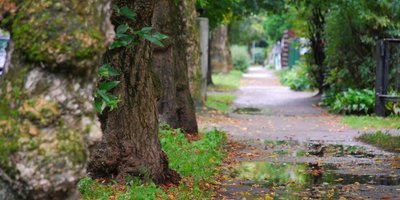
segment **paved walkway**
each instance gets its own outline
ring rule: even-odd
[[[260,67],[252,67],[243,77],[240,89],[234,93],[238,96],[233,105],[235,111],[227,115],[212,114],[205,116],[200,116],[200,128],[216,128],[226,131],[230,140],[235,143],[228,148],[230,160],[227,162],[220,191],[220,199],[337,199],[341,197],[347,199],[400,199],[399,159],[393,154],[356,141],[360,131],[346,127],[340,121],[340,116],[330,114],[325,110],[317,106],[318,99],[313,92],[295,92],[286,87],[282,86],[272,70],[268,70]]]
[[[275,72],[259,67],[253,67],[243,76],[240,89],[236,92],[237,98],[234,102],[233,107],[246,110],[246,108],[255,108],[260,110],[257,112],[250,112],[246,115],[242,114],[234,113],[229,114],[229,118],[224,120],[209,121],[208,127],[214,126],[227,131],[232,138],[245,140],[248,139],[268,139],[277,140],[281,139],[306,140],[327,140],[345,142],[355,142],[353,138],[359,135],[359,131],[346,127],[340,123],[340,117],[329,114],[323,109],[316,106],[318,99],[313,92],[300,92],[292,91],[287,87],[280,85],[278,78],[272,74]]]

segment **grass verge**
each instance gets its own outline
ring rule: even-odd
[[[400,129],[400,117],[396,117],[396,116],[384,118],[380,117],[372,116],[345,116],[342,118],[342,122],[352,128],[362,129],[363,128],[367,128],[386,129],[384,128],[391,129]]]
[[[190,142],[181,131],[172,129],[165,125],[160,125],[160,140],[163,149],[168,156],[170,167],[178,172],[183,178],[180,185],[162,189],[156,186],[155,184],[148,181],[141,181],[137,179],[131,180],[127,180],[127,183],[122,185],[117,183],[107,184],[102,184],[89,178],[84,178],[79,182],[78,187],[81,194],[81,198],[86,200],[99,199],[119,199],[123,200],[130,199],[191,199],[209,199],[213,196],[212,185],[220,171],[217,166],[221,164],[224,157],[223,148],[226,138],[225,134],[217,130],[208,131],[201,135],[200,140]]]
[[[400,136],[395,136],[388,133],[385,133],[381,131],[376,131],[378,132],[370,133],[366,133],[362,134],[359,138],[361,141],[371,145],[376,146],[385,150],[395,152],[400,152]]]
[[[226,114],[230,112],[231,111],[231,107],[230,106],[234,100],[235,100],[236,96],[227,94],[211,94],[207,96],[206,105],[207,108],[210,108],[218,111],[224,114]]]
[[[215,86],[210,87],[210,90],[220,92],[226,92],[233,91],[237,90],[240,86],[240,81],[243,73],[240,71],[236,70],[232,70],[227,74],[214,74],[213,73],[212,78],[214,85]]]

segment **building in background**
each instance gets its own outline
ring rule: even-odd
[[[5,63],[6,59],[7,51],[6,53],[6,49],[9,39],[10,41],[10,36],[7,32],[0,30],[0,75],[4,74],[3,73]]]
[[[292,68],[301,57],[303,55],[307,52],[307,48],[304,47],[307,45],[307,40],[304,38],[298,38],[295,32],[291,30],[285,30],[281,40],[277,41],[270,51],[268,57],[266,61],[266,65],[273,66],[276,70],[280,70],[283,68]]]

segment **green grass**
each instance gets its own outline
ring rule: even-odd
[[[227,74],[214,74],[213,73],[212,78],[214,85],[210,89],[214,91],[224,92],[237,90],[240,86],[240,81],[243,73],[240,71],[236,70],[232,70]]]
[[[389,133],[385,133],[381,131],[378,131],[374,133],[365,133],[360,136],[359,139],[363,142],[379,147],[386,150],[396,152],[400,152],[400,136],[398,136],[390,135]]]
[[[382,129],[386,128],[391,129],[399,129],[400,127],[400,117],[394,117],[396,116],[386,118],[371,116],[345,116],[342,118],[342,122],[352,128],[358,128],[356,129],[367,128],[373,128]]]
[[[153,183],[149,182],[143,182],[139,180],[127,180],[127,184],[119,184],[115,183],[106,185],[97,182],[89,178],[85,178],[80,181],[78,186],[82,199],[92,200],[93,199],[109,199],[114,196],[117,199],[144,199],[173,199],[211,199],[213,192],[212,190],[204,190],[206,184],[216,181],[219,170],[218,165],[222,164],[222,160],[225,156],[222,149],[226,138],[225,133],[216,130],[208,131],[201,135],[201,140],[189,142],[180,130],[174,130],[165,125],[160,125],[160,139],[162,147],[168,157],[170,167],[178,172],[185,180],[179,185],[174,187],[170,187],[168,191],[164,191],[159,188]]]
[[[225,114],[230,112],[231,111],[231,107],[230,106],[234,100],[235,100],[236,96],[227,94],[211,94],[207,96],[206,105],[206,107],[213,109]]]

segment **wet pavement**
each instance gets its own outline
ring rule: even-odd
[[[233,105],[233,112],[227,115],[207,114],[199,116],[201,128],[218,128],[227,132],[230,140],[236,144],[228,148],[228,153],[233,153],[225,168],[218,199],[385,199],[400,199],[400,158],[398,154],[383,151],[374,147],[358,142],[355,138],[360,135],[361,131],[347,127],[340,122],[340,116],[328,114],[325,110],[315,105],[319,101],[313,92],[295,92],[279,84],[278,79],[273,75],[273,71],[267,70],[260,67],[253,67],[243,77],[240,89],[234,94],[238,96]]]

